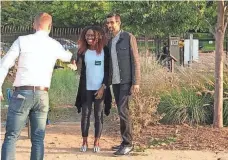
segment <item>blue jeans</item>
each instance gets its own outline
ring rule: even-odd
[[[31,143],[32,143],[30,160],[43,160],[44,154],[44,141],[46,124],[47,116],[49,108],[49,101],[48,92],[44,91],[21,90],[14,92],[12,96],[10,101],[7,115],[6,130],[4,142],[2,146],[1,160],[15,160],[16,146],[16,142],[20,135],[21,131],[25,125],[28,116],[29,116],[31,127]]]

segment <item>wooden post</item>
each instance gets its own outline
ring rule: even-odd
[[[177,62],[177,60],[174,56],[170,55],[170,61],[169,59],[170,67],[169,65],[170,72],[174,73],[174,70],[175,62]]]
[[[174,73],[174,59],[172,57],[171,62],[171,72]]]

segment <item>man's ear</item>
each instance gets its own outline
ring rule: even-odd
[[[121,21],[119,21],[119,26],[121,26]]]
[[[48,29],[51,30],[52,26],[52,22],[50,25],[49,23]]]

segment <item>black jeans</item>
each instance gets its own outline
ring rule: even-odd
[[[117,106],[120,119],[120,130],[122,138],[122,145],[127,146],[132,146],[132,125],[131,120],[129,114],[129,100],[131,84],[113,84],[113,91],[115,99]]]
[[[94,125],[95,129],[95,138],[100,138],[103,127],[103,116],[104,100],[104,96],[100,99],[95,99],[95,95],[96,91],[88,91],[87,89],[86,94],[86,103],[82,105],[82,110],[81,125],[82,137],[88,137],[88,133],[90,125],[90,117],[92,109],[92,105],[94,101],[94,115],[95,121]]]

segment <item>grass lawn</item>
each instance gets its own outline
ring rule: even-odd
[[[49,93],[50,105],[50,107],[55,107],[63,105],[73,105],[75,102],[78,84],[79,77],[76,72],[73,71],[68,69],[57,69],[59,70],[54,70],[53,74],[52,81]],[[8,79],[6,79],[3,85],[3,94],[5,99],[2,103],[1,105],[3,106],[8,104],[7,100],[6,91],[7,88],[13,88],[12,86],[12,82]]]

